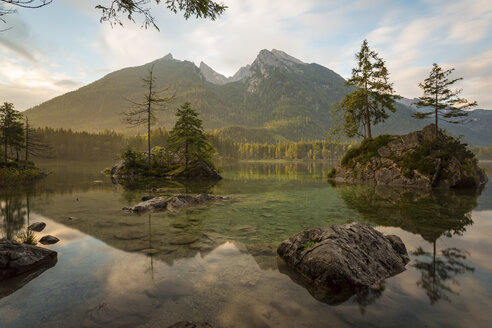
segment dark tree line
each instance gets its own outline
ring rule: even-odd
[[[20,112],[15,110],[13,104],[5,102],[0,108],[0,141],[2,145],[1,153],[2,157],[1,161],[2,165],[8,165],[8,163],[14,161],[18,163],[23,160],[25,164],[29,164],[30,156],[45,158],[50,157],[51,147],[41,141],[40,135],[30,125],[28,119],[23,116]]]

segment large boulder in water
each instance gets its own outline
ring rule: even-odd
[[[34,270],[41,266],[51,263],[57,259],[57,252],[47,249],[35,246],[20,243],[11,240],[1,239],[0,242],[0,281],[6,279],[11,278],[29,271]]]
[[[404,271],[409,259],[405,246],[399,237],[392,235],[386,236],[367,225],[362,223],[352,223],[341,225],[334,225],[326,227],[320,227],[300,232],[282,242],[276,251],[290,268],[297,272],[317,287],[335,292],[370,286],[384,279]]]
[[[479,188],[486,184],[488,180],[487,176],[479,166],[474,154],[460,140],[447,135],[441,130],[436,137],[435,132],[435,125],[431,124],[420,131],[415,131],[405,135],[382,135],[372,139],[366,139],[357,147],[349,149],[342,159],[340,164],[329,173],[329,178],[337,182],[354,183],[371,183],[379,185],[398,185],[422,187],[461,188]]]

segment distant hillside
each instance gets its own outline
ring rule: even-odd
[[[159,116],[159,125],[169,130],[175,122],[174,109],[187,100],[198,110],[207,130],[214,130],[221,136],[244,142],[274,142],[287,139],[292,141],[322,139],[333,120],[329,113],[333,103],[339,101],[349,90],[341,76],[329,69],[317,64],[307,64],[279,50],[262,50],[252,64],[241,68],[234,76],[228,78],[216,72],[203,62],[198,68],[193,62],[176,60],[171,54],[142,66],[126,68],[109,74],[99,80],[72,92],[62,95],[30,109],[26,112],[33,124],[38,127],[67,128],[77,131],[97,132],[107,130],[113,130],[127,134],[145,131],[130,130],[123,122],[120,114],[130,107],[129,99],[136,101],[141,99],[145,91],[142,81],[153,64],[158,87],[170,89],[169,94],[176,93],[176,102],[165,112]],[[411,116],[414,110],[403,104],[397,104],[398,110],[384,123],[375,127],[375,133],[404,133],[422,128],[427,122],[414,120]],[[490,139],[486,142],[470,133],[463,133],[470,136],[469,142],[475,144],[491,144]],[[451,133],[460,134],[461,130],[454,128]]]

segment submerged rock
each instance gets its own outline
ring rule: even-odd
[[[41,244],[45,245],[54,244],[58,242],[59,240],[58,238],[51,235],[45,235],[47,236],[43,236],[39,241]]]
[[[405,246],[398,236],[386,236],[365,224],[361,223],[351,223],[342,225],[334,225],[327,227],[320,227],[300,232],[281,243],[277,250],[278,253],[290,268],[294,270],[316,287],[322,290],[329,290],[336,294],[362,287],[366,287],[387,278],[404,271],[409,259]]]
[[[187,207],[195,205],[199,205],[216,201],[227,200],[231,198],[225,197],[217,196],[206,194],[201,194],[194,196],[193,195],[177,194],[167,198],[161,197],[157,197],[137,204],[131,207],[124,207],[123,210],[133,211],[131,212],[139,213],[151,211],[158,211],[169,210],[173,211],[181,209]]]
[[[214,328],[209,323],[203,322],[195,322],[183,321],[174,324],[168,327],[169,328]]]
[[[32,224],[28,227],[29,230],[37,232],[41,232],[46,226],[47,225],[43,222],[36,222]]]
[[[485,173],[477,164],[477,160],[472,152],[466,148],[466,144],[462,144],[459,140],[444,134],[441,130],[436,138],[435,133],[435,125],[431,124],[420,131],[415,131],[405,135],[382,135],[372,139],[366,139],[358,147],[350,149],[343,158],[340,165],[332,169],[328,177],[336,182],[357,183],[371,183],[379,185],[398,185],[422,187],[461,188],[475,188],[480,187],[487,183],[488,179]]]
[[[29,271],[34,270],[39,267],[48,264],[57,259],[57,252],[39,247],[30,245],[22,244],[12,240],[0,239],[0,281],[6,279],[11,278]]]
[[[143,201],[145,201],[155,198],[155,196],[153,195],[148,195],[144,196],[140,199]]]

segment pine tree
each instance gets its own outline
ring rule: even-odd
[[[334,114],[341,118],[340,124],[332,128],[337,134],[341,129],[348,137],[363,136],[367,138],[372,138],[371,126],[384,121],[388,116],[386,109],[395,113],[394,101],[398,96],[394,95],[392,83],[389,83],[389,73],[383,60],[379,57],[377,53],[369,48],[367,40],[364,40],[360,50],[355,56],[358,62],[357,67],[353,68],[351,77],[345,84],[356,88],[353,91],[345,96],[340,102],[335,105]]]
[[[168,91],[168,88],[161,90],[157,90],[155,84],[155,77],[153,76],[154,66],[152,64],[147,77],[142,79],[147,90],[147,91],[142,102],[136,102],[129,100],[134,106],[124,113],[126,122],[129,126],[136,127],[146,125],[147,127],[147,144],[148,148],[147,159],[148,170],[151,166],[151,127],[157,120],[155,114],[157,111],[161,111],[165,109],[165,105],[174,100],[174,95],[169,97],[161,97],[160,94]]]
[[[424,119],[432,115],[435,115],[435,129],[436,137],[438,134],[438,122],[439,118],[450,123],[461,123],[468,114],[465,110],[477,105],[476,101],[472,102],[460,97],[461,89],[453,91],[449,88],[454,84],[464,78],[447,79],[455,69],[444,70],[438,65],[435,62],[428,78],[425,79],[423,83],[419,83],[419,87],[423,89],[424,94],[415,105],[418,107],[431,107],[433,110],[427,112],[417,113],[413,116],[419,119]]]
[[[29,156],[41,158],[53,158],[53,148],[48,144],[43,142],[38,130],[33,129],[29,122],[29,120],[26,116],[25,121],[25,135],[24,139],[25,143],[24,145],[25,151],[25,162],[28,163],[29,161]]]
[[[22,121],[21,121],[23,117],[21,113],[15,110],[13,104],[5,102],[0,108],[0,139],[4,149],[4,162],[8,162],[8,149],[19,149],[23,147],[24,137],[24,127]]]
[[[215,152],[214,148],[210,143],[204,132],[202,125],[202,121],[198,118],[198,113],[192,109],[190,103],[186,102],[177,109],[177,121],[169,136],[167,150],[172,153],[176,154],[187,170],[190,164],[201,161],[213,166],[212,157]]]

